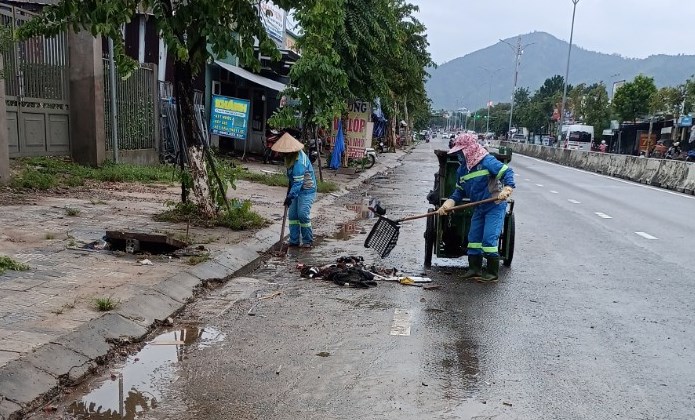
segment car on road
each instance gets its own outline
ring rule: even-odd
[[[527,140],[526,136],[525,136],[522,134],[514,134],[513,136],[512,134],[511,140],[512,142],[516,142],[525,143]]]

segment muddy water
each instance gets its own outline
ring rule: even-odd
[[[115,366],[105,375],[77,389],[61,413],[54,413],[66,419],[117,419],[134,420],[144,413],[156,408],[162,398],[161,390],[177,380],[178,364],[188,357],[189,352],[209,347],[224,340],[226,336],[214,327],[183,326],[160,333],[135,354],[128,356],[126,360]],[[32,418],[57,418],[44,414]]]

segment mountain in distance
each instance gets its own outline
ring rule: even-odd
[[[490,98],[494,103],[510,101],[512,91],[515,53],[510,46],[502,42],[447,62],[430,71],[431,77],[427,84],[427,91],[434,109],[457,109],[463,107],[474,110],[485,107]],[[601,81],[607,86],[610,96],[614,82],[625,80],[629,81],[639,74],[653,77],[658,87],[679,85],[695,73],[695,55],[655,55],[642,59],[626,58],[616,54],[607,54],[585,50],[574,44],[572,50],[569,83],[575,85],[582,83],[590,84]],[[560,75],[564,77],[569,44],[545,32],[535,32],[521,36],[521,45],[533,44],[524,48],[520,61],[520,66],[517,86],[529,88],[532,94],[551,76]],[[517,37],[505,40],[515,46]]]

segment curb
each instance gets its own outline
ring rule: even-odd
[[[243,243],[234,245],[207,261],[163,280],[121,304],[117,309],[82,325],[73,331],[37,348],[31,353],[0,368],[0,420],[17,420],[58,394],[61,387],[74,385],[85,379],[124,343],[139,342],[161,322],[181,311],[194,297],[196,289],[211,281],[221,281],[253,271],[260,266],[265,254],[278,244],[279,221],[257,232]],[[395,168],[409,151],[396,154],[395,158],[384,163],[379,162],[372,168],[363,172],[343,186],[339,192],[325,195],[317,199],[314,206],[316,210],[329,205],[381,171]]]

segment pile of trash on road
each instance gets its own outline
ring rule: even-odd
[[[362,256],[345,256],[337,259],[335,263],[322,266],[306,266],[300,263],[296,266],[301,272],[301,277],[312,279],[320,279],[332,282],[340,286],[347,286],[359,288],[367,288],[377,286],[377,281],[389,281],[398,282],[404,285],[409,285],[420,287],[422,283],[430,283],[432,280],[426,277],[404,276],[399,274],[398,270],[394,268],[389,269],[379,268],[375,266],[367,267]]]

